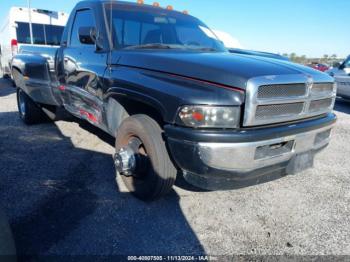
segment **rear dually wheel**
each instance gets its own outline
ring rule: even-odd
[[[47,117],[38,105],[34,103],[31,99],[22,89],[18,88],[17,89],[17,102],[20,119],[21,118],[25,124],[30,125],[31,125],[43,122],[47,120]]]

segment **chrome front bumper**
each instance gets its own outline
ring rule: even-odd
[[[241,173],[248,173],[252,171],[292,160],[295,156],[309,152],[317,151],[327,146],[330,140],[331,130],[335,125],[331,125],[323,128],[299,134],[262,141],[242,143],[198,143],[198,150],[201,161],[206,165],[215,169]]]
[[[196,187],[212,190],[230,189],[254,185],[277,179],[289,174],[296,174],[313,166],[315,154],[321,150],[329,144],[332,129],[336,123],[336,115],[331,113],[321,117],[286,125],[238,130],[198,130],[169,125],[165,125],[165,133],[169,150],[175,164],[183,173],[185,180]]]

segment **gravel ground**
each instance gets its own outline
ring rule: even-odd
[[[218,192],[206,192],[193,190],[180,181],[168,197],[152,203],[144,203],[132,197],[119,179],[115,184],[113,173],[113,139],[88,124],[73,122],[71,117],[64,117],[60,121],[28,127],[18,119],[16,106],[15,91],[6,80],[0,80],[0,202],[9,219],[19,255],[66,255],[167,254],[180,255],[199,254],[222,255],[238,254],[245,255],[350,255],[350,103],[338,101],[336,108],[339,119],[330,147],[317,156],[314,169],[265,184],[237,190]]]

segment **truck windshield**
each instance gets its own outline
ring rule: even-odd
[[[64,27],[62,26],[51,25],[32,23],[33,35],[33,43],[39,45],[60,45],[60,42]],[[16,22],[16,27],[17,39],[18,43],[23,44],[31,44],[29,23],[21,22]]]
[[[223,44],[219,41],[215,35],[207,26],[197,19],[189,15],[186,15],[179,12],[165,10],[160,8],[149,6],[121,5],[116,3],[105,4],[105,9],[107,20],[107,24],[112,26],[111,38],[115,49],[189,49],[199,51],[204,51],[227,52]]]

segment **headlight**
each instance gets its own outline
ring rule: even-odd
[[[178,123],[185,126],[199,128],[201,127],[206,128],[234,128],[238,127],[240,119],[240,107],[228,107],[206,106],[185,106],[180,109],[178,117]]]

